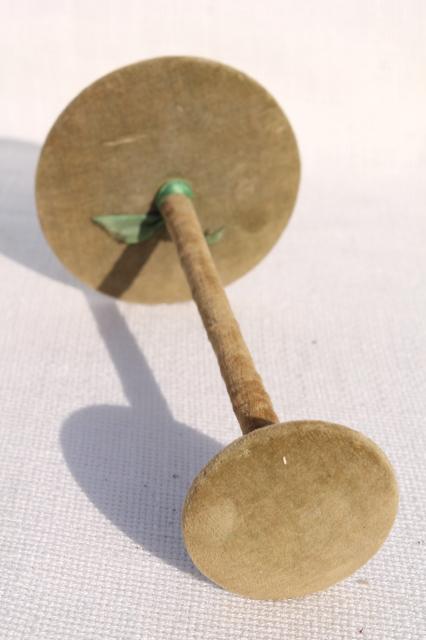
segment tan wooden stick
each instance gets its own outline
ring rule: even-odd
[[[170,235],[175,244],[180,261],[209,338],[215,352],[224,381],[236,416],[244,435],[260,427],[278,422],[271,401],[255,368],[254,363],[231,308],[212,257],[192,201],[186,195],[170,194],[162,200],[159,207]]]

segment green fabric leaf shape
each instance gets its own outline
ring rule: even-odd
[[[105,215],[96,216],[92,218],[93,222],[97,224],[111,235],[116,241],[129,245],[136,244],[148,239],[153,236],[156,231],[164,226],[164,221],[159,215],[150,213],[140,214],[129,215],[125,214]]]
[[[102,215],[93,217],[92,221],[103,229],[118,242],[128,245],[137,244],[152,237],[158,230],[164,227],[164,219],[158,214],[150,212],[145,214],[134,214],[132,215],[124,214]],[[210,246],[215,244],[222,238],[224,231],[223,226],[212,232],[205,231],[204,234],[207,242]]]
[[[212,245],[216,244],[222,237],[225,229],[222,225],[221,227],[214,231],[210,233],[206,231],[204,233],[207,244],[211,246]]]
[[[124,214],[102,215],[93,217],[92,221],[103,229],[117,241],[129,245],[140,243],[150,238],[160,229],[164,226],[164,221],[159,212],[161,204],[166,197],[171,194],[177,194],[184,195],[189,198],[193,198],[193,192],[190,183],[180,178],[169,180],[162,185],[158,191],[155,198],[155,208],[144,214],[136,214],[132,215]],[[206,231],[204,233],[208,245],[213,245],[221,239],[225,228],[221,227],[211,233]]]

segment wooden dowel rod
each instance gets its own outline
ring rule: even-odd
[[[279,422],[272,405],[271,401],[255,368],[253,360],[243,338],[238,324],[234,316],[206,241],[193,203],[187,196],[179,194],[169,194],[160,201],[159,208],[171,237],[175,244],[180,261],[210,341],[213,347],[236,416],[244,434],[263,426]]]

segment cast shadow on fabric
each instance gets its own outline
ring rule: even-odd
[[[36,216],[33,193],[34,175],[39,149],[36,145],[13,140],[0,140],[0,184],[4,180],[0,213],[0,250],[8,257],[46,276],[81,289],[86,297],[101,338],[108,350],[128,403],[122,406],[106,404],[89,406],[77,410],[66,419],[62,427],[60,438],[64,458],[73,477],[91,501],[109,520],[138,545],[169,564],[200,579],[206,580],[193,565],[185,551],[181,535],[180,514],[184,498],[193,478],[204,465],[222,447],[218,442],[175,420],[135,339],[128,328],[114,301],[88,291],[69,275],[53,255],[42,236]],[[93,385],[100,385],[100,380],[93,380]]]

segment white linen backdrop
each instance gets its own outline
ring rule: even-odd
[[[421,1],[236,1],[22,1],[2,0],[0,26],[0,291],[2,300],[0,319],[0,637],[4,640],[187,640],[339,640],[352,638],[418,640],[425,637],[425,577],[426,245],[426,87],[426,4]],[[291,121],[300,145],[303,170],[300,194],[292,221],[273,251],[257,268],[227,289],[232,306],[281,419],[319,418],[346,424],[372,437],[389,455],[398,476],[402,500],[395,527],[381,551],[357,573],[328,591],[301,599],[278,603],[248,601],[219,589],[196,573],[183,548],[179,524],[180,504],[193,477],[215,452],[239,434],[215,361],[193,303],[152,307],[118,303],[84,288],[62,268],[45,243],[36,220],[32,184],[40,145],[58,113],[84,86],[112,69],[141,59],[170,54],[198,55],[220,60],[252,75],[279,100]]]

